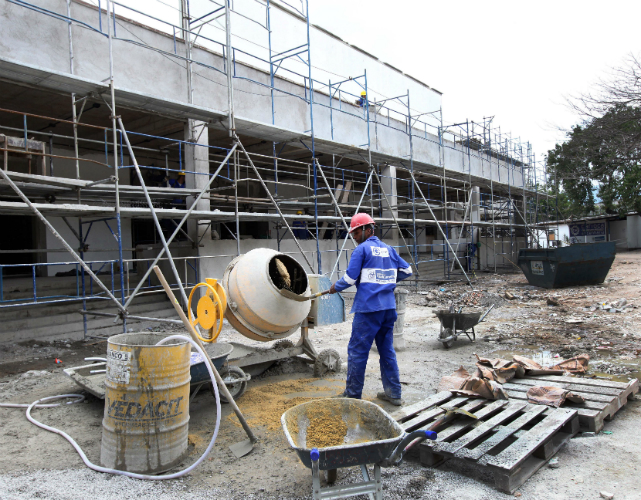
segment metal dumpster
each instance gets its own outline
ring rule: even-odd
[[[600,284],[604,281],[614,260],[616,249],[616,242],[602,242],[598,243],[576,244],[566,247],[546,249],[520,249],[518,257],[518,265],[524,273],[528,281],[532,285],[545,288],[557,288],[573,286]]]

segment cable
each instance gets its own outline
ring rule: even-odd
[[[209,454],[217,438],[221,417],[221,410],[219,390],[212,370],[209,363],[205,363],[213,384],[216,402],[216,423],[212,438],[206,450],[195,463],[183,470],[172,474],[162,475],[147,475],[112,469],[96,465],[91,462],[74,439],[63,431],[39,422],[30,414],[33,408],[47,408],[60,406],[64,404],[73,404],[81,402],[85,399],[83,395],[75,394],[67,394],[42,398],[30,404],[0,403],[0,407],[15,408],[27,408],[26,415],[27,419],[36,426],[64,437],[74,448],[78,453],[87,467],[98,472],[121,475],[137,479],[154,480],[165,480],[178,478],[190,472],[202,462]],[[172,335],[161,340],[155,345],[161,345],[171,340],[187,340],[205,359],[207,355],[198,344],[188,337],[180,335]],[[59,400],[57,399],[76,398],[78,399],[65,403],[51,404],[40,404],[41,402]]]

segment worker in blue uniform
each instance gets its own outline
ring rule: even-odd
[[[367,362],[372,343],[375,342],[380,356],[380,368],[384,392],[379,392],[376,396],[397,406],[401,406],[401,389],[398,366],[393,345],[393,329],[397,317],[394,293],[397,282],[411,276],[412,272],[410,265],[401,258],[395,250],[378,239],[374,234],[374,220],[366,213],[360,213],[351,218],[350,231],[358,245],[352,254],[347,270],[344,276],[330,287],[330,293],[340,292],[353,285],[358,287],[351,312],[355,313],[352,326],[352,333],[348,346],[348,362],[346,386],[343,397],[361,399]]]
[[[295,220],[292,225],[293,231],[295,237],[300,240],[304,240],[308,239],[309,235],[307,229],[307,225],[306,221],[302,220]],[[303,215],[303,211],[298,210],[296,215]]]

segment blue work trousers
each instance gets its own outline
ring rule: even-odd
[[[372,344],[375,340],[380,357],[380,367],[383,386],[385,392],[390,398],[401,399],[401,389],[399,373],[395,352],[393,346],[393,329],[397,316],[395,308],[380,311],[364,313],[355,313],[352,328],[352,334],[348,346],[348,358],[347,377],[345,393],[346,397],[361,399],[367,363]]]

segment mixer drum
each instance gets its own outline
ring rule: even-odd
[[[228,305],[225,316],[232,326],[245,336],[253,340],[270,341],[287,337],[297,330],[310,311],[311,301],[298,302],[285,297],[279,292],[285,285],[277,269],[275,258],[278,258],[287,269],[291,282],[289,289],[298,294],[309,294],[309,285],[306,272],[296,260],[284,254],[268,248],[258,248],[236,258],[227,266],[223,278],[223,285],[227,293]]]

